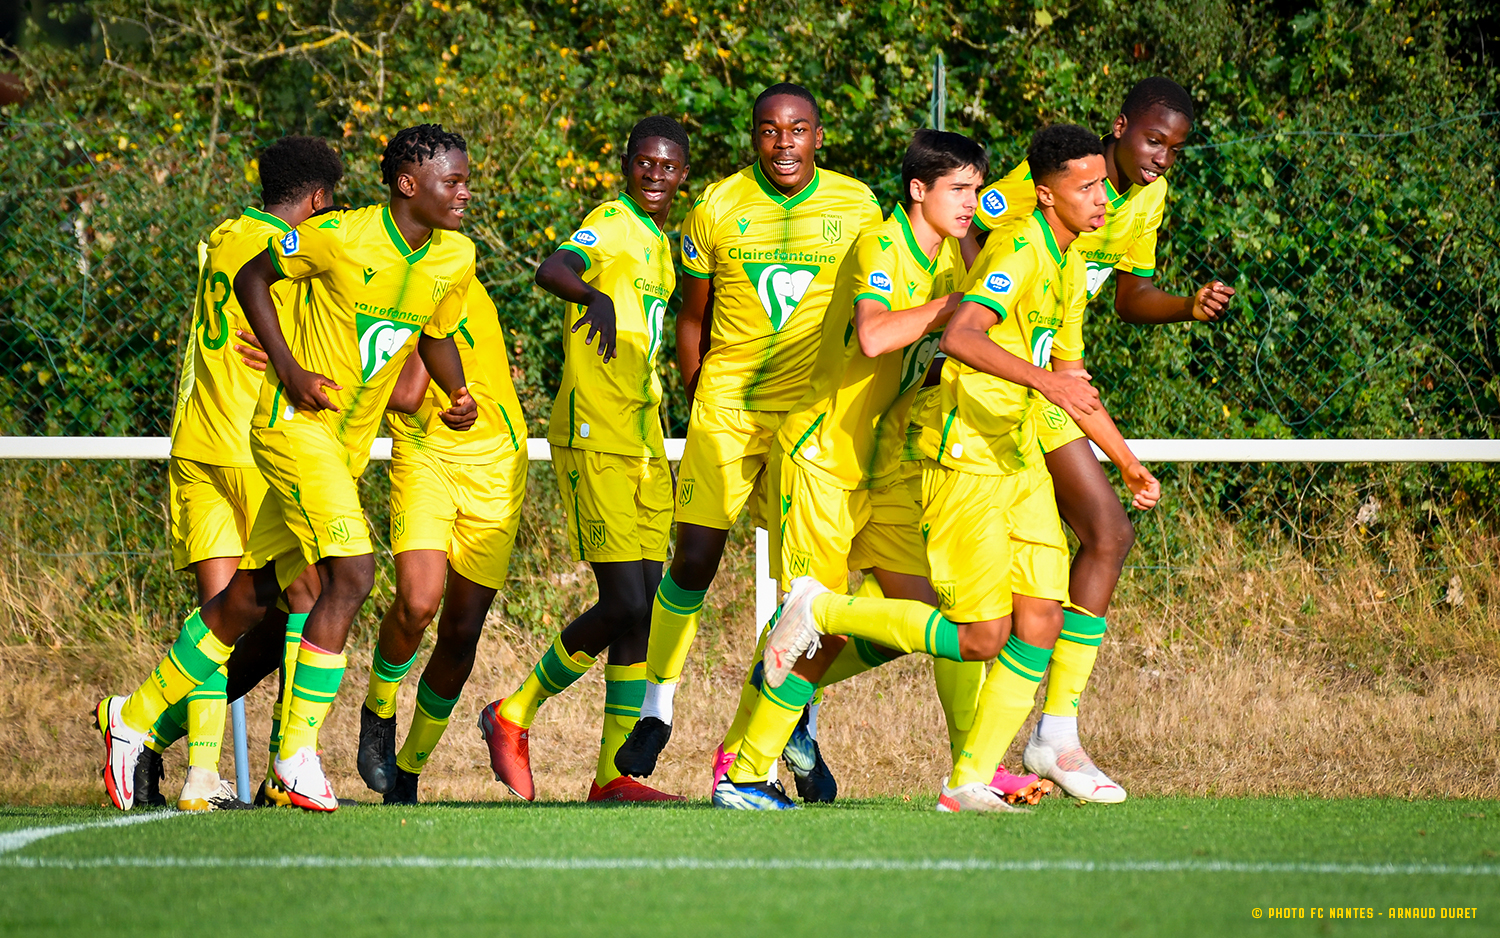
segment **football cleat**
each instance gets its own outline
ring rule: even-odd
[[[398,767],[396,771],[396,776],[390,790],[383,794],[383,803],[389,805],[416,805],[419,799],[417,794],[419,774],[408,772]]]
[[[275,777],[292,805],[311,811],[333,812],[338,808],[338,802],[322,768],[320,757],[312,746],[304,746],[288,759],[277,758],[272,765]]]
[[[360,777],[372,791],[383,794],[390,791],[396,780],[396,717],[380,717],[366,705],[360,705],[360,728],[357,755],[357,767]]]
[[[291,805],[290,798],[272,773],[267,778],[263,779],[253,801],[253,807],[287,807]]]
[[[529,761],[529,730],[500,716],[503,699],[492,702],[481,710],[478,724],[489,750],[491,768],[497,781],[501,782],[516,796],[528,801],[535,800],[535,789]]]
[[[160,791],[160,783],[164,778],[164,768],[161,754],[149,748],[143,746],[134,771],[134,808],[159,807],[167,807],[167,801]]]
[[[627,776],[648,777],[654,772],[659,756],[671,738],[671,724],[654,717],[642,717],[637,722],[626,739],[617,751],[614,758],[616,770]]]
[[[600,788],[595,781],[591,785],[587,800],[591,802],[624,802],[635,803],[685,801],[684,796],[667,793],[652,788],[630,777],[621,775]]]
[[[209,799],[213,810],[250,810],[256,806],[252,803],[245,803],[239,799],[235,784],[226,779],[222,779],[216,791]]]
[[[763,679],[772,689],[780,686],[804,652],[810,658],[816,654],[820,644],[819,633],[811,611],[814,598],[830,591],[810,575],[794,579],[781,606],[778,620],[767,639],[763,655]]]
[[[808,712],[804,709],[802,717],[785,747],[782,755],[793,774],[794,786],[805,803],[832,803],[837,798],[837,783],[822,756],[819,745],[807,730]]]
[[[737,757],[735,753],[729,753],[724,751],[721,743],[714,754],[713,775],[713,787],[717,786]]]
[[[968,812],[1029,813],[1029,809],[1015,806],[1007,802],[1001,792],[985,784],[976,782],[963,785],[950,789],[945,778],[936,807],[938,812]]]
[[[990,786],[1001,792],[1003,797],[1011,804],[1038,804],[1042,798],[1054,789],[1054,783],[1046,779],[1040,779],[1034,774],[1017,776],[1009,773],[1003,765],[998,767]]]
[[[1077,741],[1073,740],[1070,745],[1058,747],[1041,739],[1034,730],[1023,752],[1023,764],[1026,770],[1056,783],[1067,795],[1086,802],[1103,803],[1119,803],[1126,800],[1127,794],[1125,790],[1101,771]]]
[[[97,705],[94,714],[96,724],[101,733],[105,748],[103,775],[106,791],[114,805],[121,810],[129,810],[134,802],[134,782],[135,770],[147,734],[128,727],[120,718],[120,711],[126,698],[117,696],[103,698]]]
[[[725,777],[715,786],[711,801],[716,808],[763,811],[782,810],[793,810],[801,808],[787,794],[779,782],[774,783],[764,782],[736,783]]]
[[[189,766],[177,804],[177,809],[186,812],[205,812],[213,810],[216,806],[213,802],[215,796],[221,794],[221,785],[226,785],[216,772],[196,766]],[[232,788],[229,793],[233,797]]]

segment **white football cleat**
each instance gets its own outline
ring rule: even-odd
[[[793,580],[781,607],[777,623],[768,637],[763,656],[763,678],[772,689],[781,686],[801,655],[813,656],[820,646],[819,633],[812,612],[812,603],[816,596],[831,592],[813,577],[804,575]]]
[[[1070,745],[1058,747],[1041,739],[1034,730],[1024,750],[1023,765],[1027,771],[1054,782],[1069,796],[1086,802],[1114,804],[1125,801],[1127,797],[1125,789],[1102,772],[1075,738]]]
[[[134,780],[136,764],[143,748],[147,733],[134,730],[121,721],[120,712],[126,697],[111,696],[103,699],[96,706],[95,719],[102,736],[105,748],[103,775],[107,793],[115,806],[121,810],[129,810],[134,804]]]
[[[338,802],[321,767],[321,760],[312,746],[305,746],[297,751],[291,758],[284,760],[278,757],[274,762],[273,769],[276,778],[292,805],[308,810],[330,812],[337,810]]]
[[[234,784],[220,777],[216,771],[195,766],[189,766],[177,804],[177,809],[186,812],[203,812],[245,806],[238,802]]]
[[[948,779],[944,779],[936,809],[940,812],[967,812],[1030,813],[1028,809],[1012,805],[1006,801],[1003,793],[993,787],[977,782],[965,784],[952,789],[948,788]]]

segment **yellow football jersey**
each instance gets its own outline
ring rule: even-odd
[[[709,186],[691,209],[683,225],[683,265],[685,274],[713,281],[714,290],[710,345],[698,378],[696,398],[719,406],[750,410],[785,411],[805,393],[818,350],[825,315],[839,281],[838,270],[863,232],[882,223],[882,214],[870,188],[852,178],[820,168],[796,196],[784,196],[764,177],[758,162]]]
[[[667,303],[677,284],[670,245],[652,218],[625,193],[620,198],[596,207],[561,248],[578,254],[587,265],[582,279],[610,297],[616,310],[616,356],[605,364],[597,353],[598,339],[592,346],[585,344],[589,327],[571,330],[586,308],[576,304],[565,304],[563,327],[566,347],[563,376],[551,415],[548,438],[553,445],[630,456],[661,457],[665,455],[659,407],[663,392],[656,366]]]
[[[889,309],[908,309],[956,291],[966,273],[958,240],[944,239],[930,258],[916,241],[905,209],[898,205],[890,218],[862,235],[855,248],[853,263],[846,264],[841,283],[825,317],[821,345],[809,390],[788,414],[779,431],[780,445],[799,463],[832,484],[848,489],[875,488],[890,483],[897,475],[912,402],[937,351],[940,332],[932,332],[906,347],[871,358],[862,353],[855,333],[854,306],[861,299],[873,299]]]
[[[992,249],[981,255],[966,286],[964,301],[978,302],[994,310],[1000,319],[987,333],[999,347],[1039,367],[1048,367],[1052,359],[1077,360],[1082,356],[1080,321],[1088,297],[1084,265],[1072,250],[1060,253],[1050,226],[1036,209],[1028,220],[991,236]],[[1033,399],[1030,389],[974,369],[951,357],[943,367],[940,404],[923,430],[920,443],[923,453],[947,467],[982,474],[1007,474],[1021,470],[1040,456],[1034,422],[1026,418]],[[1073,336],[1074,345],[1065,344]]]
[[[1069,250],[1085,259],[1088,270],[1088,292],[1091,297],[1098,294],[1114,269],[1146,278],[1155,275],[1157,234],[1163,216],[1168,190],[1167,177],[1161,177],[1149,185],[1130,187],[1124,195],[1117,192],[1109,179],[1105,180],[1108,202],[1105,224],[1097,230],[1080,234]],[[987,231],[995,231],[1027,218],[1036,207],[1035,190],[1028,162],[1022,161],[1015,169],[982,191],[973,223]],[[976,268],[984,262],[976,260]]]
[[[247,261],[266,249],[267,239],[292,231],[286,221],[250,206],[239,217],[221,222],[199,246],[199,273],[190,332],[185,347],[171,434],[171,456],[222,467],[253,468],[249,447],[249,428],[264,379],[264,374],[245,365],[234,348],[236,331],[250,328],[232,288],[233,278]],[[270,292],[284,333],[290,337],[293,330],[294,283],[280,280]]]
[[[427,394],[417,412],[411,415],[388,413],[387,422],[395,443],[428,452],[445,461],[466,464],[487,464],[526,447],[527,429],[510,371],[503,330],[499,322],[497,307],[482,284],[476,282],[468,288],[464,318],[454,336],[462,361],[467,387],[479,410],[476,422],[466,431],[453,431],[443,424],[438,414],[452,403],[434,382],[429,382]]]
[[[305,299],[298,312],[298,329],[289,347],[301,367],[328,377],[343,389],[324,391],[338,409],[298,415],[286,401],[281,381],[270,368],[252,423],[259,427],[274,427],[282,420],[311,418],[322,421],[350,453],[350,465],[362,471],[393,386],[408,355],[413,351],[418,330],[440,339],[456,333],[466,310],[466,295],[474,278],[475,250],[472,241],[455,231],[433,230],[427,243],[413,251],[407,244],[384,204],[318,215],[270,243],[270,255],[278,271],[289,279],[305,281]]]

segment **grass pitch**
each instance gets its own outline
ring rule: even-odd
[[[1029,816],[942,816],[914,798],[860,801],[770,815],[716,811],[701,801],[673,807],[597,807],[578,804],[439,804],[408,808],[354,805],[324,817],[287,809],[186,816],[166,812],[124,815],[100,809],[0,808],[0,934],[290,934],[288,922],[316,923],[315,933],[390,936],[439,934],[660,936],[673,934],[946,935],[1030,934],[1097,935],[1497,934],[1500,923],[1500,802],[1454,801],[1144,798],[1105,808],[1049,798]],[[1431,910],[1432,919],[1391,920],[1390,909]],[[1370,919],[1334,918],[1335,909],[1369,910]],[[1442,918],[1451,909],[1472,909],[1473,919]]]

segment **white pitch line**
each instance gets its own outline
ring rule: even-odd
[[[172,811],[157,811],[149,813],[133,814],[102,821],[56,826],[27,828],[10,832],[0,833],[0,854],[6,854],[23,848],[39,840],[58,835],[93,829],[120,827],[155,821],[177,816],[180,812]],[[8,858],[0,857],[1,862]]]
[[[107,868],[142,869],[240,869],[244,868],[309,869],[360,869],[365,868],[572,871],[650,870],[723,871],[789,871],[962,872],[1006,873],[1029,872],[1274,874],[1313,874],[1357,876],[1500,876],[1500,865],[1318,863],[1298,862],[1019,860],[949,859],[912,860],[890,859],[800,859],[627,858],[383,857],[313,856],[263,857],[124,857],[70,858],[0,856],[0,867],[75,870]]]

